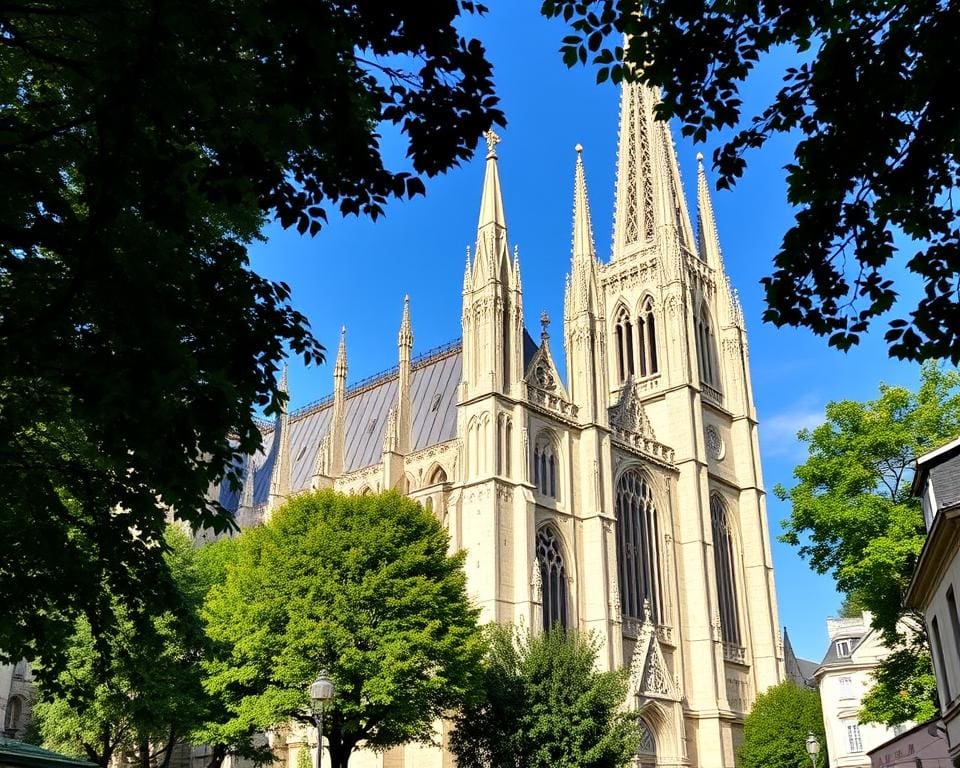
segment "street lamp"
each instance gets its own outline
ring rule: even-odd
[[[821,745],[813,732],[808,732],[808,736],[805,743],[806,749],[811,758],[813,768],[816,768],[816,764],[817,756],[820,751]]]
[[[335,691],[334,683],[329,679],[328,672],[324,670],[319,673],[317,678],[311,685],[309,689],[312,710],[317,729],[318,745],[316,768],[321,768],[322,759],[323,713],[325,705],[333,699]]]

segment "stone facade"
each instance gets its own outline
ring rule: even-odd
[[[264,425],[264,452],[247,460],[245,488],[235,495],[222,488],[219,499],[247,525],[263,521],[288,495],[326,486],[351,494],[396,488],[434,511],[450,532],[452,548],[466,549],[469,590],[485,621],[513,622],[537,629],[558,623],[594,633],[601,643],[601,666],[631,669],[629,706],[640,711],[646,731],[640,765],[732,767],[744,717],[756,696],[784,675],[746,332],[742,312],[724,269],[704,168],[699,165],[696,231],[687,209],[669,127],[654,120],[655,91],[628,84],[622,94],[613,258],[603,264],[595,254],[582,151],[578,146],[574,174],[573,243],[561,338],[568,380],[558,375],[548,318],[542,317],[539,343],[526,332],[519,256],[509,245],[496,136],[489,133],[476,245],[467,255],[463,284],[462,341],[414,358],[410,303],[403,304],[397,368],[348,389],[346,332],[340,336],[332,397]],[[450,766],[444,750],[412,747],[381,755],[356,755],[357,766]],[[305,737],[285,737],[285,759],[291,768]]]
[[[960,763],[960,612],[957,595],[960,591],[960,437],[944,446],[918,458],[912,489],[921,499],[928,535],[905,600],[905,606],[922,611],[931,647],[942,719],[951,759]]]

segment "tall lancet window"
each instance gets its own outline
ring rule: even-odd
[[[558,465],[557,456],[553,441],[547,433],[540,433],[535,441],[533,457],[533,472],[534,484],[541,495],[555,499],[558,499]]]
[[[615,328],[617,371],[619,382],[623,382],[635,373],[634,356],[633,326],[627,308],[621,305],[616,315]]]
[[[718,495],[713,495],[710,499],[711,523],[714,548],[714,556],[722,641],[742,645],[738,614],[735,575],[735,549],[728,512],[724,503]]]
[[[551,526],[545,526],[539,530],[537,537],[537,559],[540,567],[542,583],[542,611],[545,631],[555,628],[568,628],[567,588],[567,578],[557,535]]]
[[[644,617],[645,603],[649,603],[652,618],[655,623],[662,623],[662,591],[659,552],[659,524],[652,491],[647,481],[639,471],[631,468],[626,470],[619,478],[616,490],[616,510],[618,525],[618,565],[622,611],[625,616],[640,620]]]
[[[653,301],[651,297],[647,296],[641,305],[640,313],[637,322],[637,337],[639,348],[638,360],[639,366],[639,372],[641,376],[650,376],[658,373],[658,363],[656,343],[656,323],[654,313]]]
[[[695,320],[696,330],[696,343],[701,380],[708,385],[716,387],[719,382],[719,373],[717,369],[713,332],[709,314],[705,302],[702,302]]]

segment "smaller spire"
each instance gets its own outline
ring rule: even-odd
[[[466,259],[463,286],[463,292],[466,293],[470,291],[472,287],[471,256],[470,246],[466,246]]]
[[[585,179],[585,172],[582,156],[583,148],[581,144],[577,144],[575,148],[577,155],[575,171],[574,206],[572,257],[574,264],[582,260],[595,258],[595,251],[590,212]]]
[[[507,218],[503,211],[503,194],[500,188],[500,170],[497,164],[497,153],[495,148],[501,138],[491,130],[485,134],[487,141],[487,165],[483,180],[483,193],[480,198],[480,217],[477,223],[477,251],[476,256],[477,264],[474,270],[474,277],[479,271],[486,279],[497,273],[496,261],[498,248],[495,239],[499,240],[507,228]],[[484,274],[485,267],[491,274]]]
[[[703,154],[698,152],[696,157],[698,165],[697,203],[698,211],[698,227],[699,251],[701,259],[716,270],[723,271],[722,257],[708,182],[703,163]]]
[[[341,332],[339,346],[334,371],[335,378],[345,380],[347,375],[346,340],[346,328],[344,324],[341,328]]]
[[[412,327],[410,319],[410,304],[409,295],[405,295],[402,318],[398,339],[398,346],[408,349],[411,349],[413,345],[413,336]]]

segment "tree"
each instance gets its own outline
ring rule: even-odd
[[[105,768],[122,755],[130,757],[139,768],[167,768],[175,743],[186,738],[194,726],[204,716],[206,699],[201,688],[199,660],[203,646],[202,635],[196,612],[193,551],[189,539],[175,528],[167,531],[168,549],[165,560],[184,600],[180,610],[168,610],[145,621],[134,621],[129,607],[114,599],[115,623],[109,637],[96,638],[86,617],[77,618],[68,651],[66,668],[55,677],[41,676],[34,714],[42,741],[52,748],[90,760]]]
[[[632,77],[663,90],[659,117],[679,119],[682,133],[703,143],[711,132],[733,129],[732,137],[713,153],[719,188],[729,188],[745,171],[747,150],[757,150],[780,133],[796,139],[794,159],[787,167],[787,200],[797,211],[774,259],[775,272],[764,279],[767,307],[763,318],[778,325],[805,326],[842,350],[856,343],[872,322],[900,302],[900,316],[890,321],[885,335],[892,356],[916,360],[946,358],[960,363],[960,319],[954,309],[960,281],[960,230],[954,192],[960,178],[960,96],[950,82],[960,60],[955,44],[959,22],[954,4],[941,0],[854,0],[847,2],[785,0],[777,3],[655,0],[544,0],[541,11],[548,17],[562,16],[571,28],[560,49],[567,65],[590,62],[597,67],[597,82]],[[769,105],[753,118],[743,119],[740,89],[764,55],[775,49],[793,51],[795,60],[783,73],[783,85]],[[900,251],[896,236],[913,252],[905,266],[923,282],[924,294],[914,309],[905,306],[890,270]],[[623,33],[629,36],[626,52],[620,46]]]
[[[919,390],[881,385],[878,399],[865,402],[843,401],[827,404],[825,423],[813,430],[802,430],[797,437],[808,444],[808,459],[793,470],[797,483],[790,490],[778,485],[774,490],[779,499],[791,502],[791,517],[783,523],[782,541],[795,545],[817,573],[833,575],[839,589],[873,614],[873,627],[881,632],[885,643],[897,652],[883,663],[877,678],[881,685],[870,694],[871,707],[862,714],[892,724],[911,719],[919,721],[935,712],[929,654],[921,617],[906,613],[900,605],[926,534],[919,501],[909,492],[914,458],[960,435],[960,373],[928,362],[921,370]],[[899,702],[880,705],[879,698],[895,694]]]
[[[784,681],[758,696],[750,713],[744,721],[744,736],[738,751],[738,765],[742,768],[805,768],[811,761],[806,749],[806,740],[811,732],[816,736],[822,748],[817,761],[819,766],[829,766],[819,692],[801,687],[790,681]]]
[[[627,694],[627,670],[601,672],[596,670],[597,645],[580,633],[555,630],[534,636],[510,626],[493,625],[487,628],[488,648],[483,667],[481,695],[467,703],[456,718],[450,746],[462,768],[615,768],[626,765],[635,755],[639,740],[639,726],[635,715],[620,710]]]
[[[470,0],[402,4],[329,0],[303,4],[256,0],[141,3],[136,0],[18,0],[0,7],[0,313],[0,465],[3,469],[0,582],[0,650],[7,659],[44,656],[53,675],[75,616],[84,613],[96,636],[111,622],[110,597],[161,605],[174,594],[163,587],[162,534],[166,514],[222,532],[234,522],[206,493],[212,482],[239,483],[240,460],[262,442],[254,417],[261,408],[273,413],[284,399],[275,376],[288,350],[310,362],[322,360],[323,349],[290,301],[290,287],[263,279],[248,269],[247,246],[269,217],[313,235],[331,207],[345,215],[381,216],[388,199],[423,194],[423,180],[468,158],[482,131],[504,120],[493,94],[490,65],[479,42],[462,38],[455,27],[461,14],[485,10]],[[389,169],[380,155],[380,123],[396,125],[407,141],[410,170]]]
[[[380,751],[412,741],[431,742],[434,722],[450,709],[456,708],[474,687],[483,641],[467,596],[462,553],[450,557],[448,534],[430,513],[394,492],[351,497],[323,491],[297,496],[280,508],[265,526],[245,531],[238,539],[236,559],[228,569],[225,584],[212,590],[204,608],[209,635],[228,652],[209,661],[207,687],[228,704],[231,729],[268,729],[292,720],[309,723],[308,687],[321,669],[328,669],[337,689],[335,698],[325,711],[324,722],[333,768],[345,768],[354,749],[361,744]]]

